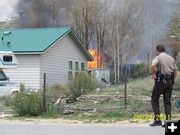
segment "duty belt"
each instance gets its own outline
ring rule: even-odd
[[[161,83],[165,84],[169,81],[172,80],[172,76],[168,74],[161,74],[160,72],[156,72],[155,77],[155,83]]]

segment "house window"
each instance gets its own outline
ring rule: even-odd
[[[74,61],[70,60],[68,64],[68,80],[72,80],[75,76],[76,78],[79,73],[80,72],[85,73],[86,69],[86,65],[85,62]]]
[[[85,72],[84,71],[86,70],[85,66],[85,62],[81,62],[81,71]]]
[[[73,61],[69,61],[68,66],[68,80],[72,80],[73,76]]]
[[[76,78],[79,72],[79,62],[75,61],[75,76]]]

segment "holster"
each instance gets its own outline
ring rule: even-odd
[[[155,78],[155,83],[157,84],[158,83],[165,84],[170,81],[172,80],[174,85],[174,76],[171,72],[171,75],[167,74],[162,74],[158,71],[157,73],[156,71]]]

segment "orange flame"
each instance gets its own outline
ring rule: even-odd
[[[88,67],[89,69],[98,68],[102,68],[103,67],[102,62],[102,56],[99,54],[97,49],[92,49],[94,50],[89,50],[90,54],[93,56],[94,60],[90,62],[88,62]]]

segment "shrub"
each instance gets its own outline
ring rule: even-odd
[[[11,100],[11,96],[7,95],[9,96],[1,96],[0,99],[0,103],[4,104],[6,106],[10,106]]]
[[[179,72],[180,70],[180,63],[177,63],[177,66]]]
[[[135,65],[133,68],[132,72],[131,77],[136,78],[140,77],[144,77],[148,75],[149,73],[148,69],[149,71],[148,65],[144,64],[145,63],[142,63]]]
[[[42,105],[42,96],[38,93],[27,94],[23,93],[19,93],[13,96],[12,101],[11,106],[13,110],[17,115],[22,116],[28,115],[33,116],[35,116],[41,114],[43,112]]]
[[[51,88],[50,86],[49,93],[51,93],[53,96],[54,94],[59,96],[64,95],[66,94],[67,90],[63,85],[59,84],[57,84],[53,85]]]
[[[66,97],[66,96],[68,93],[68,89],[63,86],[64,85],[57,84],[56,85],[52,85],[54,86],[48,88],[46,94],[46,96],[48,104],[53,104],[60,98]]]
[[[179,84],[180,80],[180,77],[177,77],[175,81],[174,88],[174,90],[180,90],[180,82]]]
[[[74,100],[76,100],[76,98],[82,96],[80,95],[84,95],[90,92],[95,89],[98,85],[97,80],[92,76],[81,73],[77,75],[77,77],[72,80],[69,85],[70,95],[71,93],[71,98]]]
[[[20,84],[20,92],[22,92],[22,93],[26,91],[25,86],[25,84],[21,83]]]

